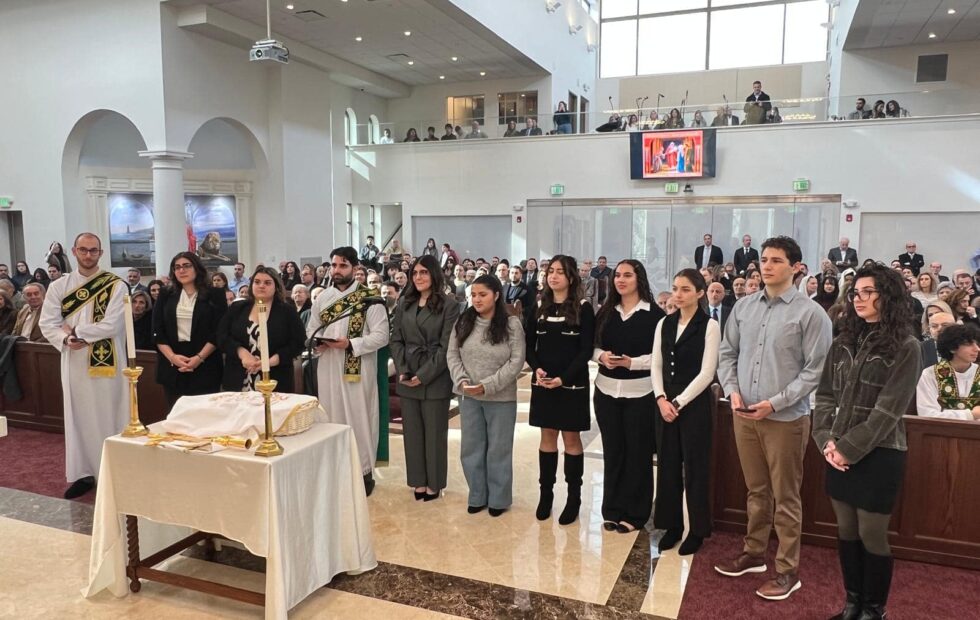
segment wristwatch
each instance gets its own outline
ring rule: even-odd
[[[679,411],[681,407],[680,403],[678,402],[676,398],[671,400],[671,403],[673,407]]]

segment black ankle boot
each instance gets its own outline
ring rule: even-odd
[[[860,540],[852,541],[838,540],[838,551],[845,592],[845,602],[841,612],[831,618],[831,620],[857,620],[861,613],[864,573],[864,549]]]
[[[681,540],[683,533],[683,529],[676,528],[678,529],[667,529],[658,542],[658,549],[661,553],[674,547]]]
[[[568,525],[574,522],[578,517],[581,504],[581,491],[584,463],[584,455],[571,455],[566,452],[564,456],[564,466],[565,480],[568,488],[566,505],[559,517],[559,524]]]
[[[558,452],[549,452],[539,451],[539,472],[540,498],[535,514],[537,519],[542,521],[548,519],[551,513],[554,496],[553,489],[556,479],[558,456]]]
[[[858,620],[880,620],[886,617],[886,604],[890,588],[893,570],[894,557],[876,555],[865,551],[863,557],[863,583],[862,610]]]

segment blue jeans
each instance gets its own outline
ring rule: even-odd
[[[557,126],[557,134],[572,134],[573,132],[572,123],[565,123]]]
[[[512,464],[513,442],[517,411],[517,401],[495,402],[478,400],[468,397],[461,397],[459,402],[461,422],[461,464],[469,487],[468,506],[487,506],[500,509],[509,508],[512,502],[513,468]]]

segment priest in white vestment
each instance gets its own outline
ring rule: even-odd
[[[331,253],[331,286],[321,293],[313,304],[307,327],[307,338],[314,336],[322,342],[315,349],[318,359],[317,377],[318,397],[331,422],[349,425],[353,429],[364,477],[366,491],[369,496],[374,487],[373,472],[379,442],[379,397],[377,377],[377,351],[389,343],[389,330],[387,313],[376,292],[354,281],[353,269],[358,263],[356,249],[342,246]]]
[[[128,291],[124,281],[98,267],[102,252],[100,239],[92,233],[82,233],[76,239],[72,251],[79,267],[49,284],[38,325],[48,342],[61,352],[61,379],[63,391],[67,481],[72,483],[64,495],[69,499],[83,495],[94,488],[100,465],[103,441],[108,437],[120,433],[128,422],[128,388],[122,372],[126,365],[126,352],[123,298]]]

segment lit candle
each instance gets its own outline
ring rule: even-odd
[[[130,295],[124,295],[124,302],[125,327],[126,337],[127,356],[131,367],[135,367],[136,348],[135,343],[134,322]]]
[[[261,360],[261,369],[264,373],[268,373],[270,369],[269,356],[269,351],[267,327],[268,323],[268,310],[265,303],[260,300],[258,302],[259,336],[259,345]]]

